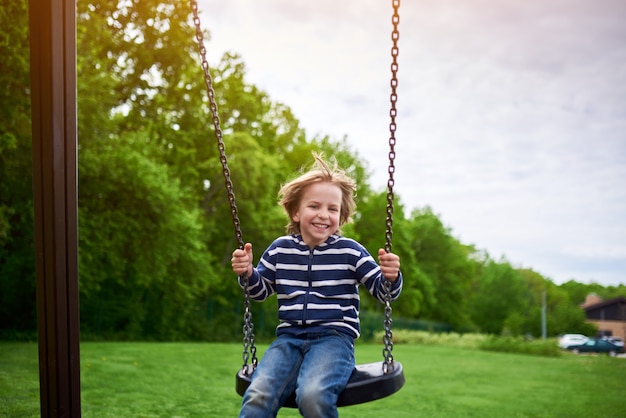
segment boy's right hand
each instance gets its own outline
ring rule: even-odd
[[[252,260],[253,260],[252,246],[249,242],[244,245],[244,249],[237,249],[232,253],[231,263],[233,271],[239,276],[251,277],[253,270]]]

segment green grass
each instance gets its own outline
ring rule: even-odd
[[[626,359],[603,356],[573,356],[548,357],[492,352],[454,347],[406,344],[395,344],[394,357],[403,364],[407,383],[399,392],[385,399],[340,409],[341,418],[464,417],[488,418],[493,417],[626,417]],[[235,374],[241,365],[241,344],[173,343],[82,343],[81,348],[81,404],[83,417],[232,417],[238,414],[240,398],[234,391]],[[0,343],[0,417],[39,417],[37,344],[17,343]],[[381,360],[382,346],[374,344],[357,344],[357,360],[361,363]],[[300,417],[295,409],[282,409],[279,418]]]

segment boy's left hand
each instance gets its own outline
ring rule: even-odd
[[[382,247],[378,252],[379,264],[382,272],[385,278],[391,282],[395,282],[398,278],[400,266],[400,261],[399,256],[390,252],[386,252]]]

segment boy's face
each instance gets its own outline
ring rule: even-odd
[[[292,220],[299,223],[300,231],[304,242],[311,247],[317,246],[326,242],[329,236],[337,232],[339,228],[340,212],[341,208],[342,196],[341,190],[338,186],[328,182],[313,183],[305,189],[297,212],[292,216]]]

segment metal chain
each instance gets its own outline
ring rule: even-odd
[[[197,0],[190,0],[193,17],[207,92],[223,172],[235,233],[239,248],[243,249],[244,243],[235,200],[234,190],[228,166],[212,80],[210,73],[198,11]],[[393,45],[391,50],[392,58],[391,70],[392,74],[391,80],[390,111],[389,166],[388,171],[389,175],[386,214],[386,239],[385,250],[390,253],[392,249],[393,204],[394,198],[393,192],[395,167],[394,163],[396,138],[395,137],[397,108],[396,110],[397,95],[398,47],[399,33],[398,29],[400,0],[393,0],[393,13],[392,20],[393,26],[392,37]],[[243,360],[243,373],[248,374],[248,364],[251,355],[252,366],[256,367],[258,360],[256,354],[254,328],[250,306],[250,298],[247,277],[241,276],[244,291]],[[385,281],[385,306],[383,364],[384,373],[388,372],[392,366],[394,360],[392,352],[393,348],[391,294],[391,285],[390,281]]]
[[[225,182],[236,239],[240,249],[244,249],[244,241],[237,209],[233,185],[230,175],[218,112],[212,78],[210,72],[208,61],[206,56],[207,52],[204,43],[204,37],[201,28],[201,24],[198,12],[198,5],[196,0],[190,0],[190,4],[193,14],[193,18],[201,59],[201,63],[204,73],[204,78],[215,132],[222,170]],[[250,306],[250,298],[248,282],[248,278],[244,276],[240,276],[243,285],[244,293],[244,320],[243,331],[244,335],[243,342],[244,349],[242,357],[244,362],[242,370],[246,375],[248,372],[248,362],[250,358],[249,351],[252,357],[251,362],[253,367],[256,367],[258,360],[256,354],[254,328]]]
[[[398,65],[397,59],[399,51],[398,45],[399,35],[398,25],[400,20],[398,11],[400,4],[400,0],[392,0],[393,12],[392,21],[393,25],[392,36],[393,45],[391,49],[392,60],[391,69],[392,74],[390,83],[391,89],[390,100],[391,104],[390,113],[390,117],[391,121],[389,127],[390,131],[389,146],[389,164],[388,171],[389,177],[388,181],[386,231],[385,237],[386,241],[385,250],[390,253],[392,249],[393,223],[393,212],[394,208],[393,204],[394,198],[393,187],[395,183],[394,177],[395,169],[394,161],[396,156],[395,151],[396,139],[395,137],[397,108],[396,110],[398,81],[397,77]],[[392,353],[393,345],[391,295],[391,282],[385,279],[385,305],[384,334],[383,341],[384,345],[383,354],[383,371],[386,375],[393,365],[394,358]]]
[[[245,375],[249,374],[248,367],[248,363],[251,354],[251,362],[253,369],[257,367],[258,362],[255,343],[254,326],[252,319],[252,314],[250,308],[250,296],[248,282],[249,279],[246,275],[241,276],[244,289],[244,306],[243,345],[244,349],[242,354],[243,362],[242,370]]]

